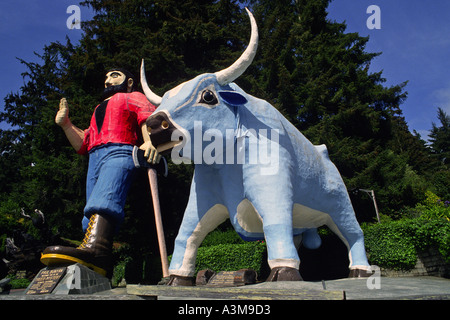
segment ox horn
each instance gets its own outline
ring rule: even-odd
[[[142,59],[140,72],[141,82],[142,87],[145,95],[150,102],[156,106],[158,106],[161,104],[162,98],[154,93],[152,92],[147,83],[147,82],[145,74],[145,70],[144,59]]]
[[[244,52],[239,59],[234,62],[231,66],[223,70],[216,72],[216,79],[220,85],[225,85],[235,80],[249,67],[253,60],[256,54],[258,43],[258,30],[256,22],[251,12],[246,8],[245,8],[249,16],[251,25],[251,36],[250,41],[248,46]]]

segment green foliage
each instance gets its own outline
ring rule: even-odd
[[[242,240],[238,234],[233,230],[219,231],[221,230],[216,230],[207,235],[207,236],[203,241],[201,245],[201,247],[208,247],[215,246],[223,244],[242,244],[247,243],[246,241]]]
[[[11,287],[11,289],[20,289],[27,288],[31,281],[25,278],[16,279],[18,278],[15,275],[11,274],[6,277],[11,279],[9,283],[9,284]]]
[[[6,237],[13,237],[16,232],[25,231],[32,231],[31,225],[30,221],[25,219],[20,213],[20,208],[16,202],[12,199],[5,200],[7,201],[0,202],[0,255],[4,255],[5,251]]]
[[[241,239],[233,229],[222,231],[216,230],[207,235],[198,250],[197,255],[195,272],[206,269],[210,269],[216,272],[223,271],[234,271],[245,268],[249,268],[254,270],[260,275],[265,258],[266,246],[264,241],[247,242]],[[169,255],[169,260],[172,258]]]
[[[220,271],[232,271],[246,268],[250,268],[259,273],[263,262],[263,258],[266,247],[264,243],[256,241],[257,242],[249,242],[241,244],[223,244],[207,247],[200,247],[198,250],[196,264],[196,272],[205,269],[210,269],[217,272]]]
[[[207,235],[198,250],[196,264],[196,272],[205,269],[210,269],[214,271],[233,271],[245,268],[250,268],[260,273],[266,247],[264,241],[247,242],[241,239],[234,229],[224,231],[216,230]]]
[[[426,198],[423,202],[416,205],[415,209],[421,213],[421,218],[426,219],[445,219],[450,222],[450,201],[448,200],[444,201],[431,191],[426,191]]]
[[[121,280],[125,278],[125,270],[127,265],[131,262],[133,254],[130,251],[130,246],[127,244],[123,244],[113,250],[113,255],[116,262],[113,271],[113,275],[111,281],[113,286],[117,286],[120,284]]]
[[[440,195],[442,199],[450,200],[450,171],[449,169],[445,170],[443,169],[435,172],[433,174],[430,178],[430,181],[432,185],[431,188],[435,193]]]
[[[412,269],[415,265],[417,258],[415,249],[408,232],[405,232],[404,225],[397,222],[392,222],[388,224],[371,225],[373,226],[364,228],[365,242],[366,248],[368,255],[369,262],[378,266],[398,270],[407,270]]]
[[[438,108],[438,118],[441,122],[441,126],[439,127],[434,123],[432,123],[432,129],[430,135],[429,135],[433,152],[436,158],[444,164],[450,165],[450,116],[446,114],[442,108]]]
[[[424,250],[429,247],[436,247],[445,259],[450,262],[450,222],[444,219],[440,219],[426,220],[422,218],[408,219],[368,225],[366,224],[362,226],[364,232],[366,249],[368,254],[369,263],[396,270],[410,270],[415,266],[417,258],[417,250]]]
[[[0,234],[7,234],[7,230],[13,230],[20,227],[23,221],[23,217],[20,217],[20,208],[16,202],[12,199],[0,202]]]
[[[125,278],[125,270],[127,263],[129,263],[128,259],[124,260],[121,260],[117,262],[116,263],[113,270],[113,275],[111,279],[111,284],[114,288],[115,287],[119,286],[120,282]]]

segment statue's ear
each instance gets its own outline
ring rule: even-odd
[[[130,92],[131,92],[133,88],[134,80],[132,78],[128,78],[127,87],[127,91]]]
[[[237,92],[233,91],[220,91],[218,92],[221,98],[228,104],[234,106],[239,106],[247,103],[248,101],[243,95]]]

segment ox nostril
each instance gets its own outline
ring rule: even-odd
[[[163,120],[161,123],[161,126],[164,130],[169,128],[169,123],[167,121]]]

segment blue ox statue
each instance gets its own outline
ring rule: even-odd
[[[229,67],[213,74],[203,74],[166,92],[162,98],[153,93],[149,88],[145,76],[144,63],[141,67],[141,79],[145,95],[152,103],[160,107],[146,120],[152,142],[159,150],[170,149],[173,160],[180,161],[180,156],[194,160],[195,171],[191,186],[189,199],[175,244],[173,255],[169,269],[171,285],[192,285],[197,250],[205,236],[228,218],[239,235],[247,241],[266,239],[269,265],[271,269],[269,281],[301,280],[297,247],[300,239],[307,248],[318,248],[321,243],[316,228],[325,224],[342,239],[349,251],[350,277],[370,276],[370,268],[366,257],[363,233],[358,224],[345,186],[337,169],[330,160],[325,145],[315,146],[307,139],[269,103],[246,93],[232,81],[239,77],[251,63],[256,53],[258,38],[257,25],[251,13],[247,10],[251,24],[251,38],[248,47],[237,61]]]

